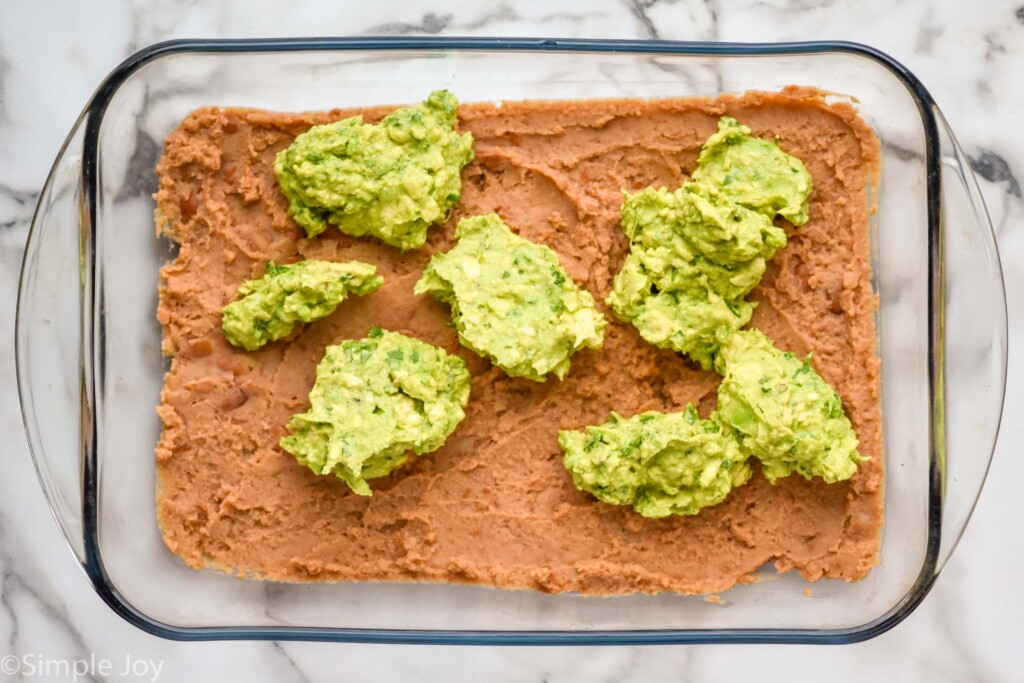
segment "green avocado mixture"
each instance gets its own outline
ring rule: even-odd
[[[375,275],[376,266],[354,260],[341,263],[316,260],[307,260],[291,265],[278,265],[271,261],[267,264],[265,277],[246,282],[239,287],[236,300],[222,309],[222,325],[225,338],[233,345],[251,351],[258,349],[267,343],[287,336],[298,322],[312,322],[331,314],[341,302],[350,295],[363,295],[371,293],[381,286],[383,279]]]
[[[621,210],[621,224],[630,241],[630,251],[606,301],[620,319],[631,322],[648,342],[687,354],[706,370],[715,369],[724,376],[718,392],[718,411],[708,420],[699,420],[692,407],[679,414],[646,413],[626,420],[615,414],[603,425],[559,433],[565,464],[577,487],[608,503],[632,505],[642,515],[696,514],[701,508],[721,502],[733,488],[749,480],[748,453],[757,457],[770,483],[795,472],[831,483],[850,478],[863,458],[857,451],[858,440],[837,393],[805,361],[779,350],[761,332],[740,330],[751,318],[754,304],[744,299],[765,273],[766,261],[787,244],[786,232],[773,223],[777,214],[797,226],[807,222],[811,177],[802,162],[784,152],[773,142],[751,136],[751,130],[729,117],[721,118],[718,132],[705,142],[691,181],[675,191],[651,188],[627,196]]]
[[[760,459],[762,471],[770,483],[796,472],[808,479],[817,476],[830,483],[848,479],[855,473],[858,463],[866,460],[857,452],[858,440],[838,395],[810,366],[810,356],[801,361],[791,353],[781,351],[762,333],[756,330],[739,331],[723,343],[715,365],[723,377],[718,393],[718,412],[720,419],[739,434],[743,448]]]
[[[776,212],[798,223],[805,222],[812,178],[799,160],[784,153],[774,143],[752,137],[749,129],[724,116],[717,132],[705,143],[692,181],[673,191],[649,188],[626,198],[621,210],[621,223],[630,241],[630,252],[606,302],[621,320],[631,322],[648,342],[686,354],[710,371],[719,345],[749,321],[755,305],[743,299],[759,283],[769,259],[787,243],[786,232],[772,223]]]
[[[444,220],[461,195],[461,169],[473,159],[473,135],[455,133],[458,100],[447,90],[434,91],[423,104],[396,110],[376,124],[364,124],[361,115],[312,128],[297,137],[291,146],[276,155],[275,172],[294,219],[312,238],[325,230],[329,221],[346,234],[357,236],[370,235],[405,251],[424,245],[428,227]]]
[[[786,243],[785,232],[764,216],[732,202],[712,187],[690,183],[674,191],[651,188],[627,197],[621,211],[622,226],[630,240],[630,252],[606,302],[621,319],[634,323],[643,338],[655,345],[687,354],[707,370],[712,368],[712,358],[721,341],[750,321],[754,306],[742,299],[759,281],[765,269],[765,261]]]
[[[810,174],[800,159],[785,153],[774,143],[751,135],[751,130],[730,117],[722,117],[719,122],[719,130],[706,141],[698,161],[698,166],[693,175],[694,181],[716,186],[732,201],[763,214],[771,220],[777,213],[798,227],[808,220],[807,198],[812,190]]]
[[[700,419],[691,404],[685,412],[665,414],[654,412],[643,413],[627,419],[613,413],[609,421],[599,426],[589,426],[580,431],[560,431],[559,443],[564,453],[564,463],[578,489],[589,492],[603,502],[619,505],[631,505],[641,516],[658,518],[673,515],[694,515],[703,508],[721,503],[733,488],[746,483],[752,474],[734,434],[722,425],[714,414],[707,420]]]
[[[315,384],[310,394],[310,409],[291,418],[287,425],[292,434],[281,439],[280,446],[317,474],[333,473],[359,495],[372,495],[367,479],[385,476],[407,459],[409,450],[421,455],[440,447],[464,417],[470,390],[470,375],[463,360],[425,342],[375,327],[364,340],[350,340],[328,347],[316,370]]]
[[[461,219],[456,229],[457,243],[451,250],[433,257],[415,288],[417,294],[427,293],[451,306],[453,320],[463,345],[493,362],[511,376],[544,381],[549,372],[563,379],[570,369],[570,356],[581,347],[598,348],[603,344],[606,321],[596,309],[592,295],[577,286],[561,266],[554,251],[546,246],[533,243],[515,234],[496,214]]]

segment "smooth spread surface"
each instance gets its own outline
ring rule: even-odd
[[[826,105],[809,91],[791,90],[784,94],[650,102],[622,101],[461,106],[459,128],[474,134],[476,159],[463,171],[463,198],[446,225],[431,232],[424,250],[405,252],[331,231],[309,241],[291,219],[273,174],[273,155],[308,127],[352,115],[352,111],[297,115],[235,110],[202,110],[188,117],[169,138],[159,169],[158,225],[182,242],[178,258],[164,269],[158,316],[165,327],[164,350],[174,355],[160,411],[165,427],[158,449],[158,518],[169,548],[190,564],[281,580],[432,580],[596,594],[667,591],[718,591],[751,579],[758,566],[773,560],[780,570],[797,569],[806,577],[862,578],[877,561],[882,501],[879,365],[874,350],[865,191],[879,152],[874,138],[848,106]],[[606,421],[611,412],[680,411],[692,400],[704,417],[713,410],[719,378],[670,351],[651,346],[629,325],[609,322],[604,348],[577,352],[566,380],[541,383],[511,377],[459,346],[446,306],[411,291],[431,254],[452,247],[455,222],[463,215],[497,212],[526,238],[553,247],[568,273],[602,302],[626,255],[627,239],[619,225],[620,191],[682,184],[721,114],[729,114],[805,161],[814,181],[809,220],[774,257],[751,298],[759,302],[752,322],[782,348],[803,357],[813,347],[816,367],[843,399],[868,460],[848,482],[830,484],[791,475],[772,487],[758,471],[722,503],[693,516],[651,520],[577,490],[562,464],[556,433]],[[412,459],[387,478],[375,480],[373,498],[358,497],[332,478],[318,477],[277,446],[289,416],[304,409],[323,348],[344,338],[362,338],[373,323],[414,336],[464,356],[474,379],[466,418],[438,452]],[[251,354],[231,348],[219,333],[219,310],[268,258],[283,261],[299,257],[361,260],[376,264],[385,286],[304,329],[290,345],[277,343]],[[392,108],[361,112],[374,121]]]

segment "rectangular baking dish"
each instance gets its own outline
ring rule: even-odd
[[[998,431],[1005,383],[1007,336],[1003,280],[991,226],[967,160],[930,95],[911,72],[875,49],[848,43],[741,44],[509,39],[401,39],[173,41],[142,50],[117,68],[100,86],[68,136],[44,188],[30,233],[20,283],[16,337],[18,381],[25,427],[41,483],[59,525],[98,593],[119,615],[148,632],[173,639],[280,639],[376,642],[550,644],[765,642],[842,643],[870,638],[897,624],[921,602],[961,536],[985,479]],[[778,89],[791,83],[849,95],[882,142],[883,170],[871,237],[883,387],[886,515],[880,565],[862,582],[820,581],[805,596],[803,579],[765,569],[763,581],[731,589],[717,602],[675,595],[590,598],[431,584],[286,584],[243,581],[215,572],[189,570],[166,550],[156,525],[154,507],[154,448],[161,427],[155,412],[165,368],[155,316],[158,268],[172,256],[171,243],[154,238],[152,191],[163,138],[190,110],[204,105],[242,106],[293,111],[414,102],[434,88],[451,88],[463,102],[612,97],[673,97]]]

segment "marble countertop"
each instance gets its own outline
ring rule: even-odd
[[[1024,370],[1014,361],[1024,340],[1024,238],[1024,142],[1019,134],[1024,96],[1024,7],[1019,0],[976,3],[923,0],[735,0],[664,0],[504,2],[429,1],[360,3],[332,0],[190,2],[141,0],[91,2],[14,0],[0,4],[0,326],[9,332],[0,337],[0,440],[4,445],[0,475],[0,657],[15,656],[26,675],[50,662],[93,661],[83,680],[376,680],[513,681],[786,680],[1021,681],[1019,635],[1024,632],[1024,584],[1017,578],[1016,561],[1024,561],[1017,479],[1024,480],[1024,423],[1015,417],[1024,409]],[[76,116],[104,75],[127,56],[151,43],[175,37],[259,37],[327,35],[476,35],[755,41],[839,39],[863,42],[887,51],[914,71],[933,93],[972,160],[998,236],[1009,294],[1010,370],[1003,431],[986,488],[961,545],[923,605],[894,630],[868,642],[847,646],[692,646],[580,648],[474,648],[242,642],[186,644],[161,640],[130,627],[101,602],[71,555],[47,509],[25,444],[14,377],[13,338],[17,277],[31,213],[52,160]],[[25,679],[72,680],[51,663],[50,676],[32,675]]]

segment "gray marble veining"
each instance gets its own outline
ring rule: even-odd
[[[972,167],[977,174],[987,181],[999,184],[1006,183],[1006,191],[1011,195],[1018,198],[1022,197],[1020,183],[1011,169],[1007,160],[997,153],[989,149],[979,148],[979,154],[970,157]]]

